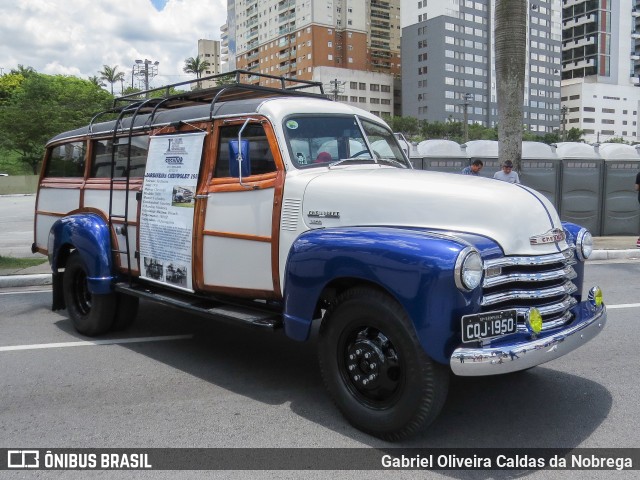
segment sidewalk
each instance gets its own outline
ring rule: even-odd
[[[589,260],[609,260],[632,259],[640,260],[640,248],[636,247],[637,236],[609,236],[607,237],[594,237],[594,251]],[[20,269],[0,269],[0,288],[51,285],[51,271],[48,262],[45,261],[42,265]]]

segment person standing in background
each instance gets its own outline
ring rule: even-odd
[[[510,183],[520,184],[520,182],[518,173],[513,171],[513,164],[511,160],[506,160],[502,166],[502,170],[495,173],[493,178]]]
[[[475,159],[470,165],[464,168],[461,172],[461,174],[465,175],[469,175],[478,176],[480,171],[483,167],[483,162],[479,159]]]

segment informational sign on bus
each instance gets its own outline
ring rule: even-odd
[[[179,289],[192,291],[192,244],[195,195],[205,133],[183,134],[151,137],[143,188],[140,222],[140,257],[141,277]]]

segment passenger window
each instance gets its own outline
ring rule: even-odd
[[[86,146],[84,142],[72,142],[54,147],[50,152],[45,172],[45,177],[84,177]]]
[[[97,140],[93,142],[91,170],[91,178],[111,178],[111,164],[114,146],[113,140],[108,140]],[[131,138],[130,178],[134,178],[144,176],[148,151],[149,137],[147,134],[142,136],[136,136]],[[115,158],[114,177],[126,177],[126,171],[127,157],[129,150],[129,139],[126,137],[116,139],[115,150]]]
[[[249,124],[243,129],[242,136],[243,143],[248,142],[249,165],[242,170],[243,177],[246,175],[258,175],[277,171],[275,163],[264,128],[261,124]],[[238,161],[234,157],[233,150],[237,151],[238,147],[236,143],[235,148],[230,146],[230,142],[237,142],[239,132],[243,125],[236,125],[232,126],[225,126],[220,129],[218,152],[214,176],[217,178],[232,177],[231,171],[237,173],[238,169],[234,164],[234,169],[230,168],[231,163]],[[243,153],[247,152],[246,148],[242,148]]]

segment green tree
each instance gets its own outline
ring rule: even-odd
[[[405,117],[395,116],[388,120],[390,125],[394,132],[402,133],[405,137],[409,138],[417,135],[420,131],[420,124],[417,118],[413,117]]]
[[[103,82],[103,78],[98,76],[89,76],[88,80],[95,85],[100,88],[104,87],[107,85]]]
[[[29,166],[34,174],[38,173],[39,165],[43,155],[46,142],[55,134],[86,125],[97,111],[108,109],[113,97],[87,80],[59,75],[53,76],[34,73],[25,77],[19,88],[15,89],[11,95],[3,105],[0,117],[0,148],[18,154],[20,161]]]
[[[183,71],[186,73],[195,74],[197,79],[199,79],[202,77],[202,73],[206,71],[206,69],[210,67],[210,63],[206,60],[202,60],[199,56],[186,58],[184,64]],[[200,89],[200,82],[197,83],[197,88]]]
[[[566,132],[566,141],[571,142],[582,142],[584,141],[583,136],[585,131],[576,127],[573,127]]]
[[[507,160],[513,161],[515,170],[520,172],[522,151],[524,88],[526,57],[526,32],[528,9],[526,0],[496,0],[495,13],[495,58],[498,116],[498,125],[499,159],[501,163]]]
[[[37,73],[33,67],[28,66],[26,67],[20,64],[19,64],[16,69],[11,69],[10,73],[13,74],[18,74],[24,76],[22,77],[27,77]]]
[[[113,84],[117,82],[123,82],[125,77],[124,72],[117,72],[118,65],[112,67],[107,65],[103,65],[103,70],[99,72],[100,76],[100,79],[107,81],[111,87],[111,95],[114,95],[113,88]]]
[[[22,74],[18,73],[9,73],[0,77],[0,105],[7,101],[13,94],[21,85],[25,78]]]

